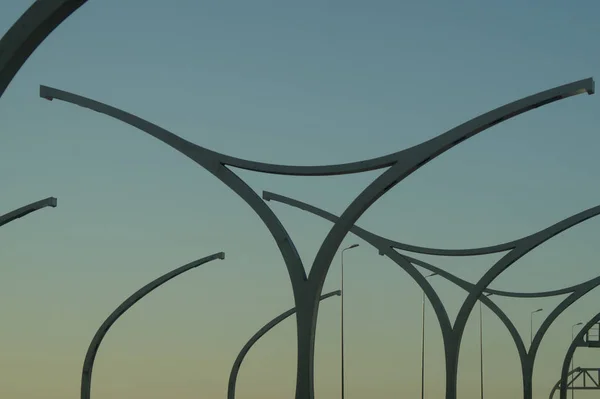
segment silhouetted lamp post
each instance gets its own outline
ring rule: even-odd
[[[482,301],[479,301],[479,327],[480,349],[480,395],[481,399],[485,398],[484,397],[484,372],[483,349],[483,334],[482,311]],[[487,297],[493,295],[492,293],[483,294]]]
[[[571,342],[573,342],[575,336],[574,331],[575,327],[579,326],[583,324],[582,322],[578,322],[572,326],[572,338]],[[571,375],[573,375],[574,365],[574,353],[571,359]],[[574,389],[571,389],[571,399],[575,398],[574,397]]]
[[[424,399],[424,381],[425,371],[424,373],[425,367],[424,361],[425,347],[425,302],[426,298],[423,290],[422,295],[422,334],[421,339],[422,337],[421,344],[421,399]],[[438,274],[434,272],[426,276],[425,278],[429,278]]]
[[[359,244],[355,244],[343,249],[341,252],[341,309],[341,323],[340,327],[341,341],[341,398],[344,399],[345,397],[345,371],[344,364],[345,366],[344,355],[344,252],[351,249],[355,248],[359,246]]]
[[[542,311],[544,309],[540,308],[536,310],[531,312],[530,315],[530,345],[532,344],[533,338],[533,316],[534,314]]]

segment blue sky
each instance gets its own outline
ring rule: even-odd
[[[226,261],[209,264],[165,286],[139,303],[114,326],[101,347],[94,373],[93,394],[95,398],[223,397],[231,362],[245,341],[269,319],[293,306],[288,276],[271,236],[250,209],[216,179],[174,151],[142,133],[106,117],[64,103],[43,101],[37,96],[40,83],[85,95],[139,115],[205,147],[248,159],[290,164],[317,164],[347,162],[386,154],[421,142],[504,103],[561,84],[597,75],[600,59],[597,50],[599,3],[592,1],[415,2],[409,5],[391,1],[217,2],[134,0],[91,0],[55,31],[33,54],[0,100],[2,209],[9,210],[50,195],[59,197],[59,208],[41,211],[1,229],[0,317],[4,320],[0,341],[1,397],[77,397],[84,352],[97,326],[125,297],[147,282],[172,268],[221,250],[227,253]],[[597,174],[599,103],[597,96],[578,96],[522,115],[467,141],[415,173],[374,205],[358,224],[396,240],[425,246],[466,247],[494,244],[531,233],[600,202]],[[347,259],[346,297],[348,398],[415,396],[419,390],[420,290],[401,269],[352,236],[345,243],[362,243]],[[598,221],[591,220],[539,248],[500,277],[493,287],[529,291],[557,288],[596,276]],[[264,338],[250,353],[240,375],[238,398],[291,398],[295,375],[295,324],[289,320]],[[236,171],[258,192],[264,189],[295,197],[338,214],[378,173],[332,178],[299,178],[263,175]],[[574,323],[594,316],[599,295],[594,291],[557,320],[541,347],[534,380],[534,398],[546,397],[556,378]],[[516,353],[502,324],[486,314],[486,398],[517,397],[521,390]],[[321,307],[317,344],[317,394],[324,397],[339,395],[339,299],[333,298]],[[305,264],[310,264],[330,224],[279,204],[271,204],[295,241]],[[467,327],[461,355],[459,397],[475,398],[478,394],[477,314]],[[433,317],[427,319],[427,389],[431,397],[441,397],[444,384],[440,334]],[[468,259],[424,258],[474,282],[498,256]],[[560,299],[527,302],[497,299],[528,341],[530,309],[554,307]],[[29,4],[16,0],[2,1],[0,29],[7,30]],[[434,283],[454,317],[465,293],[440,280]],[[339,288],[339,262],[337,257],[326,284],[326,291]],[[595,366],[593,352],[577,354],[582,366]]]

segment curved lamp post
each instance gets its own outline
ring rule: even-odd
[[[263,336],[273,328],[296,312],[296,308],[292,308],[278,316],[265,325],[255,334],[250,338],[239,353],[235,360],[230,373],[228,385],[227,399],[235,399],[235,391],[240,368],[245,357],[253,345]],[[333,296],[342,296],[342,290],[338,290],[322,295],[320,298],[321,301]]]
[[[45,199],[31,203],[5,214],[0,216],[0,227],[9,223],[15,220],[25,216],[31,213],[49,206],[53,208],[57,207],[57,199],[53,197],[50,197]]]
[[[0,98],[16,74],[29,57],[47,36],[59,25],[76,10],[88,1],[86,0],[36,0],[3,36],[0,40]]]
[[[163,275],[144,286],[129,297],[113,311],[96,332],[87,350],[82,373],[81,390],[81,399],[89,399],[91,394],[91,384],[92,372],[95,359],[100,344],[110,328],[117,320],[121,316],[136,303],[145,296],[163,284],[185,272],[204,264],[217,259],[224,259],[225,255],[222,251],[215,254],[202,258],[182,266]]]
[[[429,140],[415,146],[380,157],[351,163],[320,166],[297,166],[270,164],[242,159],[219,153],[190,142],[171,132],[125,111],[82,96],[45,86],[40,86],[40,96],[49,100],[56,99],[85,107],[114,118],[139,129],[175,149],[211,173],[233,191],[253,209],[270,232],[279,248],[290,278],[296,307],[297,335],[297,366],[296,399],[314,399],[314,346],[320,296],[331,264],[343,241],[359,218],[384,194],[421,167],[462,142],[502,122],[542,106],[573,96],[585,93],[593,94],[595,90],[593,79],[589,78],[560,86],[525,97],[478,116]],[[311,267],[305,269],[291,238],[278,218],[253,189],[229,168],[231,167],[272,174],[303,176],[326,176],[348,174],[385,169],[377,178],[353,199],[332,227],[318,250]],[[458,349],[468,318],[484,289],[509,266],[537,246],[549,239],[544,232],[504,245],[509,252],[486,273],[469,293],[460,310],[453,327],[448,318],[445,310],[437,309],[438,319],[445,318],[444,336],[447,362],[446,399],[455,399],[458,367]],[[438,294],[425,282],[421,282],[431,302],[439,302]],[[461,250],[455,251],[462,256],[471,255],[478,251],[490,254],[490,248],[467,251]]]
[[[600,284],[600,277],[596,277],[585,282],[561,289],[535,293],[520,293],[495,290],[484,287],[481,292],[498,296],[503,296],[519,298],[535,298],[569,294],[550,314],[544,321],[533,338],[529,350],[526,349],[522,339],[514,325],[502,310],[497,306],[485,295],[481,295],[477,298],[495,313],[507,328],[516,346],[521,363],[523,383],[523,395],[525,399],[532,399],[532,383],[533,367],[538,349],[545,334],[557,317],[578,299]],[[444,340],[446,367],[448,371],[449,362],[453,361],[452,352],[448,353],[448,345],[460,345],[460,339],[457,344],[452,334],[455,327],[451,325],[444,306],[439,298],[427,280],[428,276],[424,276],[416,269],[415,265],[422,267],[447,279],[465,290],[470,294],[475,290],[476,286],[424,261],[405,255],[399,254],[393,247],[408,246],[376,235],[357,226],[353,226],[350,231],[380,251],[379,253],[388,257],[409,274],[427,295],[437,316]],[[543,242],[565,230],[578,224],[600,213],[600,205],[566,219],[533,235],[508,243],[517,247],[527,241],[537,237]],[[280,202],[300,209],[333,222],[337,221],[337,216],[311,205],[294,199],[270,192],[263,192],[264,198],[270,201]],[[457,250],[426,249],[427,251],[452,253],[456,255],[466,252],[484,252],[480,249]],[[493,250],[501,248],[509,244],[502,244],[494,247],[487,247]],[[419,248],[411,245],[412,249]]]

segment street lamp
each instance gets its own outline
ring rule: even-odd
[[[480,349],[480,395],[481,399],[485,398],[484,397],[484,372],[483,349],[483,334],[482,311],[482,302],[480,299],[479,304],[479,327]],[[491,293],[487,293],[483,296],[488,297],[494,294]]]
[[[572,326],[572,343],[574,340],[574,331],[575,327],[579,326],[583,324],[582,322],[578,322]],[[573,355],[571,359],[571,375],[573,375],[574,365],[574,352]],[[571,389],[571,399],[575,398],[574,397],[574,389]],[[572,388],[574,388],[573,385]]]
[[[425,343],[425,290],[422,293],[422,334],[421,339],[422,337],[421,346],[421,399],[424,399],[424,365]],[[435,272],[425,276],[425,279],[432,277],[439,274]]]
[[[530,345],[532,345],[533,337],[533,314],[540,312],[544,309],[540,308],[536,310],[531,312],[530,317]]]
[[[341,323],[340,327],[341,341],[341,399],[345,399],[345,387],[344,348],[344,252],[351,249],[355,248],[359,246],[359,244],[353,244],[346,248],[341,251],[341,300]]]

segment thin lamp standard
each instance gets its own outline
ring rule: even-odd
[[[482,306],[482,302],[480,299],[479,304],[479,329],[480,351],[480,395],[481,399],[485,398],[484,397],[484,366],[483,343],[483,337]],[[493,293],[487,293],[483,296],[488,297],[494,294]]]
[[[583,324],[582,322],[578,322],[572,326],[572,337],[571,342],[573,342],[574,338],[574,331],[575,327],[579,326]],[[574,365],[574,352],[573,355],[571,359],[571,375],[573,375]],[[571,399],[575,398],[574,397],[574,389],[571,389]],[[574,388],[573,386],[571,387]],[[573,380],[572,383],[573,384]]]
[[[533,337],[533,315],[536,313],[543,311],[543,310],[544,309],[540,308],[536,310],[531,312],[530,315],[530,345],[532,345]]]
[[[424,388],[425,366],[424,360],[425,348],[425,299],[426,301],[425,294],[425,290],[422,293],[422,323],[421,346],[421,399],[424,399]],[[438,273],[435,272],[425,276],[426,279],[437,275]]]
[[[345,365],[344,354],[345,350],[344,341],[344,252],[348,250],[353,249],[359,246],[359,244],[353,244],[348,247],[344,248],[341,252],[341,323],[340,327],[341,343],[341,399],[345,399]]]

